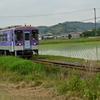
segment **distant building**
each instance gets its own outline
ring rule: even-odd
[[[49,33],[45,35],[44,38],[45,39],[55,39],[55,36],[51,33]]]
[[[46,34],[43,34],[39,33],[38,35],[38,39],[41,40],[43,40],[45,35]]]
[[[77,32],[70,32],[68,33],[63,33],[61,34],[61,38],[68,38],[69,33],[72,37],[70,38],[77,38],[81,37],[81,33]]]

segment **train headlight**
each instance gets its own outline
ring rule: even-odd
[[[21,43],[18,44],[21,45]]]
[[[20,45],[19,46],[23,44],[19,43],[16,45]]]
[[[38,43],[34,43],[34,45],[38,45]]]
[[[36,43],[33,44],[36,45]]]

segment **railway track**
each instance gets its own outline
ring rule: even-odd
[[[51,65],[64,67],[74,69],[86,71],[95,72],[100,72],[100,68],[99,67],[95,67],[91,68],[92,67],[85,66],[78,62],[74,62],[60,61],[50,59],[42,58],[33,58],[30,60],[32,60],[37,63],[44,63],[48,65]]]

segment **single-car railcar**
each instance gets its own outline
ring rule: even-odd
[[[38,35],[39,31],[37,27],[29,26],[16,26],[12,27],[9,27],[0,29],[0,55],[12,55],[16,56],[29,58],[33,56],[34,55],[38,55]]]

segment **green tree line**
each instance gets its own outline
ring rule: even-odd
[[[99,29],[95,31],[95,29],[94,29],[91,31],[85,30],[87,31],[85,31],[81,33],[85,36],[83,37],[95,36],[100,36],[100,27]]]

